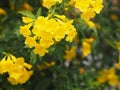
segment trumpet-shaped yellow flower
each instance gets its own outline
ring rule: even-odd
[[[12,85],[21,84],[25,83],[30,77],[32,75],[33,71],[31,70],[29,70],[33,67],[29,64],[24,62],[24,58],[23,57],[17,58],[14,56],[10,54],[9,54],[3,58],[0,62],[0,74],[8,73],[9,75],[8,80]]]
[[[88,9],[81,14],[81,18],[85,20],[90,20],[90,19],[95,17],[96,14],[95,13],[92,8],[90,8]]]
[[[50,18],[50,16],[46,17],[40,16],[34,21],[32,22],[32,19],[27,18],[23,18],[23,21],[29,24],[20,27],[20,33],[26,38],[25,40],[25,44],[27,44],[30,48],[34,47],[34,51],[35,53],[41,55],[39,56],[44,56],[47,52],[48,54],[48,48],[53,45],[56,41],[58,42],[62,40],[63,39],[64,39],[69,42],[72,42],[74,37],[76,36],[76,30],[72,24],[73,22],[73,20],[68,20],[66,16],[62,15],[55,15],[55,18]],[[30,31],[30,28],[32,24],[33,24],[33,27]],[[32,36],[31,34],[32,32]],[[34,25],[33,23],[34,22]]]
[[[73,46],[70,50],[66,50],[65,53],[64,59],[69,61],[73,59],[74,57],[75,59],[76,53],[76,46]]]
[[[36,44],[36,38],[34,37],[27,36],[25,40],[25,44],[29,46],[31,48],[35,46]]]
[[[74,2],[74,7],[79,9],[81,12],[81,17],[84,21],[85,19],[85,21],[89,26],[91,28],[95,26],[93,22],[91,22],[91,19],[95,17],[96,14],[99,14],[103,7],[103,1],[101,0],[85,0],[87,1],[81,0],[72,0],[69,2]]]
[[[113,68],[109,68],[111,69],[101,71],[101,72],[98,73],[101,75],[97,77],[97,81],[100,83],[108,82],[110,84],[108,85],[115,86],[118,84],[118,77],[115,73],[115,69]]]
[[[83,58],[87,56],[87,55],[91,53],[91,48],[92,42],[95,40],[92,38],[88,38],[90,39],[84,39],[82,43],[82,49],[81,47],[82,52],[82,56]]]
[[[30,23],[34,20],[28,17],[22,17],[23,22],[26,23]]]
[[[94,11],[99,14],[103,7],[102,2],[103,4],[103,0],[95,0],[91,1],[94,2],[90,5],[92,5]]]
[[[32,25],[32,23],[31,23],[29,24],[28,24],[24,26],[20,26],[20,33],[25,37],[29,36],[30,34],[31,36],[31,31],[29,30]]]
[[[51,7],[52,6],[56,4],[56,2],[61,3],[63,1],[61,0],[43,0],[43,4],[42,5],[47,8],[50,9]]]
[[[66,36],[66,41],[72,42],[74,37],[77,35],[75,34],[77,34],[75,29],[71,30],[68,32],[67,38]]]
[[[79,9],[79,10],[83,12],[84,11],[85,11],[89,8],[90,4],[90,0],[85,0],[87,1],[81,0],[76,0],[75,7]]]
[[[76,1],[77,0],[70,0],[68,4],[72,6],[74,6],[74,5]]]

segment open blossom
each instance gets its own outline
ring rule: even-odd
[[[43,0],[43,6],[49,9],[51,8],[51,6],[55,5],[57,2],[60,3],[63,1],[61,0]]]
[[[65,53],[64,59],[69,61],[73,59],[74,57],[75,59],[76,53],[76,48],[78,47],[74,46],[71,46],[73,47],[69,50],[66,50]]]
[[[3,58],[0,62],[0,74],[8,73],[9,75],[9,77],[7,78],[9,82],[13,85],[22,84],[26,82],[30,77],[33,73],[33,71],[29,69],[33,68],[32,67],[31,65],[25,62],[24,63],[24,58],[22,57],[17,58],[14,56],[10,54],[9,54]]]
[[[89,26],[91,28],[95,26],[93,22],[90,20],[95,17],[96,14],[99,14],[103,7],[103,0],[85,0],[87,1],[83,0],[70,0],[69,4],[73,6],[74,6],[74,7],[79,9],[81,13],[80,17],[84,20],[85,20],[85,21]]]
[[[111,69],[106,70],[108,69],[104,70],[103,70],[99,72],[100,76],[97,77],[97,81],[100,83],[103,83],[108,82],[110,84],[108,85],[115,86],[117,85],[119,80],[118,81],[118,76],[117,76],[114,68],[109,68]]]
[[[94,40],[93,38],[88,38],[90,39],[84,39],[82,43],[82,49],[81,47],[82,52],[82,56],[83,58],[90,54],[91,52],[92,44]]]
[[[54,44],[55,42],[59,42],[63,39],[65,38],[66,41],[71,42],[72,42],[74,37],[75,37],[77,33],[76,34],[76,30],[72,24],[73,22],[73,20],[68,20],[66,16],[62,15],[55,15],[56,18],[49,18],[49,16],[47,17],[39,16],[34,22],[34,24],[33,24],[33,20],[28,18],[29,17],[24,17],[23,20],[24,23],[28,23],[26,25],[22,26],[20,26],[20,33],[26,38],[25,40],[25,44],[29,46],[31,48],[35,47],[34,48],[34,50],[35,54],[39,54],[40,56],[44,56],[46,52],[47,54],[48,52],[48,48]],[[33,28],[31,29],[29,28],[33,25]],[[30,23],[29,21],[30,19]]]

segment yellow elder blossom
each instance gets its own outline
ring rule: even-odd
[[[24,26],[20,26],[20,33],[25,37],[29,36],[30,34],[31,36],[31,31],[29,30],[32,25],[31,23],[29,24],[28,24]]]
[[[9,54],[3,58],[0,62],[0,74],[8,73],[9,74],[8,81],[13,85],[22,84],[26,82],[30,77],[33,73],[32,69],[31,71],[30,69],[33,67],[29,64],[24,62],[24,58],[22,57],[17,58],[14,56],[10,54]]]
[[[50,9],[51,7],[52,6],[56,4],[56,2],[62,3],[61,2],[63,1],[61,0],[43,0],[43,4],[42,5],[47,8]]]
[[[33,19],[32,19],[28,17],[22,17],[23,22],[25,23],[29,23],[33,22]]]
[[[23,18],[23,22],[29,24],[22,26],[20,26],[20,33],[26,38],[25,40],[25,44],[29,46],[30,48],[34,47],[34,50],[35,54],[39,54],[40,56],[44,56],[46,52],[47,54],[48,52],[48,48],[56,42],[58,42],[65,38],[66,41],[71,42],[72,42],[73,39],[76,35],[76,30],[72,24],[73,22],[73,20],[69,20],[65,17],[67,16],[61,15],[55,15],[55,18],[50,18],[50,16],[46,17],[40,16],[33,22],[33,20],[26,17]],[[33,28],[31,30],[30,28],[33,24]],[[29,21],[30,19],[30,23]]]
[[[83,12],[84,11],[85,11],[89,8],[90,4],[90,1],[92,0],[85,0],[87,1],[83,0],[76,0],[75,5],[75,7],[79,9],[79,10]]]
[[[74,6],[80,10],[82,12],[86,11],[90,8],[92,8],[96,13],[100,13],[101,9],[102,11],[103,5],[102,6],[103,1],[101,0],[85,0],[87,1],[81,0],[75,0],[75,5]]]
[[[115,86],[118,84],[118,77],[115,72],[115,69],[113,68],[109,68],[111,69],[101,71],[98,73],[101,75],[97,77],[97,81],[100,83],[103,83],[108,82],[110,84],[108,85]]]
[[[88,38],[90,39],[84,39],[82,43],[82,49],[81,47],[82,52],[82,56],[83,58],[87,56],[87,55],[91,53],[91,45],[94,40],[93,38]]]
[[[69,61],[73,59],[74,57],[75,59],[76,53],[76,46],[73,46],[70,50],[66,50],[65,53],[64,59]]]
[[[85,0],[87,1],[81,0],[72,0],[69,2],[74,3],[74,7],[79,9],[81,12],[81,18],[86,21],[86,22],[89,26],[91,28],[95,26],[93,22],[90,20],[95,17],[96,13],[99,14],[103,7],[102,3],[104,2],[101,0]]]

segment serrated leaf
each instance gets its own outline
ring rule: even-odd
[[[35,16],[32,12],[28,11],[19,11],[21,12],[17,12],[19,13],[30,18],[34,19],[35,21]]]

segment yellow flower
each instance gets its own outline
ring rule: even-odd
[[[89,20],[93,18],[94,18],[96,14],[93,9],[94,8],[90,8],[88,9],[84,12],[81,14],[81,17],[84,21],[85,19],[85,21],[89,26],[91,28],[95,27],[95,24],[91,21]]]
[[[22,17],[23,22],[25,23],[29,23],[33,22],[33,19],[32,19],[28,17]]]
[[[106,82],[107,80],[106,76],[102,75],[98,77],[97,78],[97,82],[102,83]]]
[[[32,25],[32,23],[22,26],[20,26],[20,33],[25,37],[29,36],[30,34],[31,36],[31,31],[29,30]]]
[[[13,62],[11,61],[9,57],[7,57],[9,58],[5,57],[0,61],[0,74],[2,74],[8,72],[12,67]],[[7,60],[5,59],[7,58]],[[9,68],[8,69],[8,67],[9,67]]]
[[[108,83],[112,86],[116,86],[118,83],[118,76],[114,74],[110,74],[109,76],[108,74],[108,81],[109,79]]]
[[[73,59],[74,57],[75,59],[76,53],[76,46],[73,46],[70,50],[66,50],[65,53],[64,59],[69,61]]]
[[[43,4],[42,5],[47,8],[50,9],[51,7],[52,6],[56,4],[56,2],[62,3],[61,2],[63,1],[61,0],[43,0]]]
[[[94,40],[93,38],[88,38],[90,39],[84,39],[82,43],[82,49],[81,47],[82,52],[82,56],[83,58],[87,56],[87,55],[91,53],[91,45]]]
[[[26,82],[30,77],[33,73],[33,71],[24,71],[23,73],[25,74],[19,75],[21,76],[17,79],[16,79],[13,77],[9,77],[7,78],[9,82],[13,85],[22,84]]]
[[[0,15],[6,15],[8,13],[2,8],[0,8]]]
[[[44,45],[40,44],[36,44],[35,46],[34,53],[39,55],[42,56],[44,56],[47,52],[48,54],[48,51],[45,46],[44,48]]]
[[[95,17],[96,14],[95,13],[93,9],[91,8],[88,9],[84,12],[81,14],[81,18],[85,20],[90,20],[90,19]]]
[[[62,15],[56,15],[54,16],[56,17],[52,18],[51,19],[49,14],[47,17],[40,16],[34,21],[33,28],[32,27],[30,31],[31,24],[32,26],[32,20],[31,19],[26,17],[27,18],[23,18],[23,21],[26,23],[28,23],[30,24],[25,25],[20,27],[20,32],[25,38],[26,36],[25,43],[25,44],[29,46],[30,48],[34,47],[34,50],[35,54],[39,54],[40,56],[44,56],[47,52],[48,54],[48,48],[53,45],[56,41],[58,42],[62,40],[63,39],[65,39],[67,41],[72,42],[74,37],[76,36],[76,30],[72,24],[73,22],[73,20],[68,20],[66,16]],[[30,23],[28,22],[31,22],[31,23]],[[32,36],[31,34],[32,32]]]
[[[66,36],[66,41],[72,42],[74,37],[77,35],[75,34],[77,34],[75,29],[73,27],[73,30],[70,30],[68,33],[67,38]]]
[[[36,44],[36,38],[34,37],[27,36],[25,40],[25,44],[29,46],[31,48],[35,46]]]
[[[95,17],[96,13],[99,14],[103,7],[102,3],[103,5],[103,1],[101,0],[85,0],[87,1],[81,0],[76,0],[75,4],[75,8],[78,8],[81,12],[81,18],[86,21],[86,23],[90,26],[88,27],[93,28],[95,26],[93,22],[90,20]]]
[[[6,71],[9,75],[8,80],[12,85],[23,84],[24,83],[29,79],[33,72],[32,70],[29,70],[33,67],[29,64],[24,62],[24,58],[23,57],[17,58],[14,56],[10,54],[6,54],[8,55],[4,57],[0,62],[0,74],[6,73]]]
[[[85,0],[87,1],[81,0],[76,0],[75,7],[79,9],[81,12],[82,10],[82,12],[87,10],[90,4],[90,0]]]
[[[88,23],[89,28],[91,28],[95,27],[95,25],[92,21],[86,20],[87,25]]]
[[[118,83],[118,77],[115,73],[115,69],[113,68],[109,68],[111,69],[100,71],[99,74],[101,75],[97,77],[97,81],[100,83],[108,82],[108,84],[112,86],[116,86]]]
[[[103,7],[102,3],[104,2],[101,0],[95,0],[93,4],[92,2],[92,6],[95,12],[99,14]]]
[[[70,2],[68,4],[72,6],[74,5],[76,0],[70,0]]]

